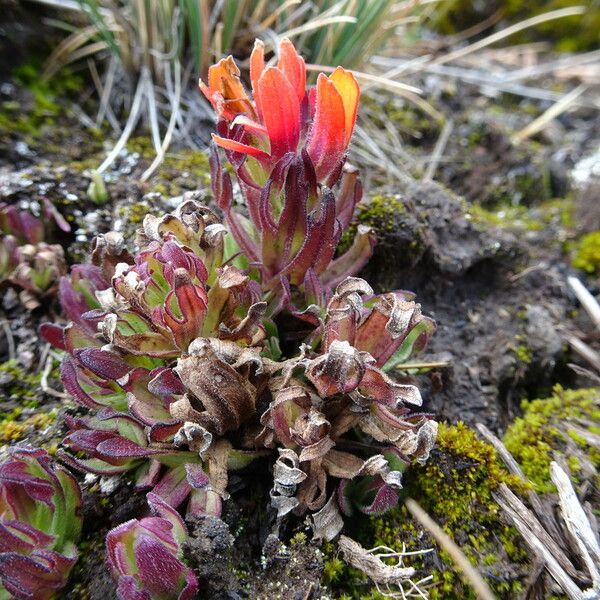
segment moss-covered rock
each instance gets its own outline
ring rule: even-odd
[[[523,492],[527,488],[502,466],[493,447],[476,436],[475,432],[462,423],[454,425],[441,424],[436,448],[426,465],[412,467],[405,476],[405,495],[415,498],[422,506],[460,546],[473,564],[477,566],[499,598],[514,598],[521,588],[526,568],[518,564],[527,556],[524,547],[515,530],[502,521],[499,508],[491,495],[501,483],[506,483],[514,490]],[[406,564],[419,569],[415,579],[432,574],[433,580],[429,593],[432,599],[476,598],[475,593],[463,584],[449,556],[439,550],[433,541],[411,517],[403,505],[382,516],[369,518],[358,530],[351,532],[365,547],[384,545],[401,551],[404,543],[407,551],[429,548],[435,548],[432,553],[408,558]],[[359,572],[341,566],[335,554],[330,552],[324,571],[331,581],[332,587],[351,598],[382,600],[382,596],[375,591]]]
[[[504,442],[538,492],[547,492],[555,490],[549,475],[550,464],[556,451],[570,455],[569,464],[575,482],[586,479],[600,467],[600,451],[592,446],[586,438],[586,432],[596,436],[600,435],[600,392],[596,389],[567,390],[557,385],[549,398],[522,402],[523,416],[516,419],[508,429],[504,437]],[[600,483],[600,479],[596,473],[596,484]]]

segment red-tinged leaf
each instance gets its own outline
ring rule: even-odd
[[[75,559],[68,560],[68,565],[65,565],[66,557],[62,557],[64,561],[53,560],[53,555],[60,556],[56,553],[49,553],[45,556],[38,556],[36,552],[29,556],[24,556],[15,552],[0,553],[0,578],[3,585],[9,593],[13,594],[16,599],[47,600],[65,585],[70,569],[75,564]]]
[[[147,593],[139,588],[136,579],[132,576],[121,576],[118,581],[117,594],[119,600],[149,600],[149,597]]]
[[[352,516],[354,511],[352,504],[347,492],[348,480],[342,479],[339,483],[337,490],[337,497],[338,505],[342,513],[347,516]]]
[[[379,369],[371,364],[367,364],[365,373],[358,388],[358,392],[364,397],[388,406],[397,407],[401,407],[405,403],[411,404],[419,406],[423,403],[419,390],[416,386],[396,383],[392,380]]]
[[[317,80],[315,115],[307,146],[307,152],[314,166],[319,181],[325,180],[330,173],[338,167],[343,158],[346,147],[346,121],[343,100],[333,82],[327,78],[324,74],[320,74]]]
[[[263,72],[258,81],[258,92],[257,96],[263,113],[263,119],[269,135],[270,145],[270,155],[276,161],[288,152],[296,152],[300,136],[300,104],[296,92],[282,71],[273,67],[268,67]]]
[[[220,517],[222,512],[222,498],[217,492],[209,488],[193,489],[192,491],[186,513],[188,518],[192,517],[199,518],[210,516]]]
[[[42,323],[39,328],[39,333],[42,338],[56,348],[60,350],[66,351],[66,346],[64,336],[64,328],[53,323]]]
[[[420,321],[414,325],[407,335],[402,340],[399,347],[387,361],[382,369],[387,372],[406,362],[414,354],[423,350],[431,336],[435,333],[436,327],[436,323],[431,319],[423,316]]]
[[[25,554],[29,554],[37,547],[43,547],[48,546],[56,537],[48,535],[25,522],[12,520],[4,520],[4,522],[0,521],[0,553],[13,551]]]
[[[62,231],[67,233],[71,231],[71,227],[70,225],[47,197],[43,197],[44,212],[47,218],[53,219],[58,226]]]
[[[291,41],[287,38],[283,38],[280,43],[279,48],[279,58],[277,66],[285,75],[296,92],[299,102],[301,103],[306,93],[306,68],[304,60],[297,52]]]
[[[208,299],[205,290],[192,283],[188,272],[183,269],[177,269],[175,273],[174,288],[167,296],[162,317],[165,324],[171,331],[175,342],[180,349],[185,351],[193,340],[200,335],[207,311],[207,303]]]
[[[336,214],[341,226],[344,231],[348,228],[353,218],[355,207],[362,198],[363,191],[362,184],[359,178],[359,170],[349,165],[345,165],[343,172],[340,188],[337,195],[336,204]]]
[[[167,521],[171,524],[171,529],[169,533],[171,534],[177,543],[183,543],[187,535],[187,530],[183,521],[179,513],[169,504],[162,499],[159,495],[152,492],[149,492],[146,497],[148,501],[148,506],[150,507],[150,511],[155,517],[159,517]]]
[[[233,199],[233,191],[231,179],[228,173],[225,172],[220,163],[219,153],[215,144],[211,144],[209,155],[209,163],[211,171],[211,186],[214,198],[217,204],[223,211],[228,212],[231,207]]]
[[[308,217],[308,225],[306,237],[303,246],[282,273],[288,275],[290,282],[295,285],[301,284],[308,269],[313,267],[318,275],[316,264],[322,261],[324,256],[332,254],[335,249],[335,245],[333,240],[335,225],[335,200],[330,191],[326,190],[321,197],[319,205]]]
[[[368,504],[364,504],[358,505],[359,510],[365,514],[375,516],[379,516],[398,505],[399,495],[397,490],[381,480],[379,486],[376,490],[373,500]]]
[[[373,410],[376,416],[388,425],[392,425],[395,429],[404,430],[411,430],[415,428],[415,425],[394,414],[393,409],[389,409],[381,404],[379,403],[374,403]]]
[[[184,394],[186,390],[174,371],[172,369],[164,367],[160,367],[151,371],[150,376],[151,378],[148,384],[148,389],[151,393],[162,397],[166,397],[174,395],[179,395]]]
[[[219,146],[230,151],[252,156],[263,161],[269,161],[270,158],[270,154],[258,148],[227,138],[211,134],[214,142]]]
[[[73,469],[83,473],[91,473],[97,475],[111,476],[124,473],[136,466],[137,463],[126,462],[121,465],[112,465],[103,460],[95,458],[89,459],[80,459],[59,448],[57,455],[61,461]]]
[[[76,350],[74,354],[81,364],[100,377],[116,381],[126,375],[133,368],[124,361],[116,354],[95,348]]]
[[[187,481],[193,488],[198,489],[206,487],[210,482],[208,475],[204,471],[200,464],[193,464],[189,463],[185,465]]]
[[[351,247],[342,255],[331,262],[323,273],[322,278],[323,283],[330,287],[334,287],[348,277],[356,275],[365,266],[372,255],[376,240],[373,230],[369,227],[363,225],[359,225],[357,234]]]
[[[304,280],[304,294],[306,305],[315,305],[321,307],[325,306],[326,300],[325,291],[318,276],[315,274],[314,269],[310,268],[306,273]]]
[[[276,251],[279,256],[279,264],[283,267],[297,254],[305,240],[307,232],[307,221],[308,187],[306,181],[304,164],[301,158],[296,157],[290,163],[285,182],[285,203],[279,219],[276,240]]]
[[[154,487],[153,492],[171,507],[176,508],[183,503],[190,493],[192,487],[188,481],[185,465],[181,465],[177,467],[169,469],[158,484]]]
[[[145,491],[153,488],[158,482],[160,477],[160,473],[162,469],[162,465],[158,460],[152,459],[140,466],[135,476],[136,485],[135,486],[136,491]]]
[[[251,261],[256,262],[259,260],[260,252],[255,241],[254,241],[249,233],[252,227],[251,223],[241,215],[232,210],[226,214],[228,226],[237,244]]]
[[[141,533],[136,538],[133,549],[135,554],[139,580],[144,590],[153,598],[165,598],[174,597],[174,593],[180,589],[185,579],[185,572],[188,568],[174,555],[173,551],[152,536]]]
[[[366,366],[363,358],[354,347],[345,341],[335,341],[331,343],[329,352],[311,361],[305,372],[307,377],[316,388],[321,396],[326,397],[341,393],[347,393],[352,391],[360,385],[361,389]]]
[[[112,464],[118,464],[123,459],[129,459],[142,458],[162,453],[162,450],[153,450],[139,446],[138,444],[125,438],[119,437],[113,437],[98,444],[95,451],[108,462]],[[110,461],[118,461],[115,463]]]
[[[152,442],[163,442],[172,441],[174,437],[181,427],[182,423],[179,421],[171,421],[167,422],[159,422],[152,425],[149,432],[149,440]]]
[[[101,404],[85,391],[80,384],[79,379],[80,374],[78,371],[76,364],[70,357],[66,357],[61,364],[60,370],[61,376],[61,380],[66,391],[80,403],[90,408],[97,408],[101,406]]]

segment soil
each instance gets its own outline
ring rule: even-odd
[[[449,161],[439,168],[438,183],[419,181],[389,184],[368,190],[366,204],[376,195],[394,198],[402,207],[381,230],[373,258],[362,275],[378,290],[407,289],[415,292],[424,312],[437,321],[438,331],[419,361],[448,363],[417,376],[424,395],[424,409],[449,422],[483,423],[500,434],[518,413],[521,399],[544,396],[556,382],[575,387],[585,382],[567,364],[578,361],[564,342],[564,333],[576,329],[592,331],[566,284],[566,277],[576,272],[570,267],[568,242],[582,232],[598,228],[598,181],[590,181],[575,191],[569,175],[577,161],[592,151],[600,133],[600,123],[583,110],[558,120],[559,133],[516,148],[506,134],[507,122],[492,111],[492,101],[470,112],[473,97],[467,92],[453,101],[458,124],[448,148]],[[138,179],[151,160],[133,149],[123,152],[109,172],[107,203],[97,206],[88,198],[89,167],[101,161],[104,147],[97,134],[91,135],[71,111],[66,110],[61,126],[46,124],[42,135],[29,136],[20,132],[0,131],[0,200],[39,212],[41,198],[50,199],[74,228],[70,235],[50,226],[46,241],[62,244],[70,264],[85,258],[92,236],[117,228],[131,235],[139,224],[140,212],[170,210],[184,191],[199,188],[209,201],[206,179],[168,166],[143,185]],[[199,574],[206,599],[276,598],[305,600],[330,597],[322,582],[323,558],[320,548],[299,537],[297,544],[284,543],[273,535],[273,515],[268,512],[268,483],[261,487],[260,477],[232,478],[232,497],[222,521],[213,519],[190,523],[191,539],[184,552]],[[82,548],[88,549],[73,573],[73,584],[62,598],[100,600],[114,597],[114,586],[103,564],[103,536],[110,527],[141,514],[145,498],[132,492],[126,480],[85,479],[85,528]],[[22,372],[39,374],[50,349],[36,335],[40,322],[60,318],[59,306],[50,301],[32,313],[21,307],[15,290],[4,288],[0,305],[6,329],[0,340],[0,361],[14,360]],[[27,433],[20,443],[52,445],[61,441],[60,413],[77,411],[73,404],[35,387],[36,410],[60,412],[53,426]],[[5,74],[0,86],[3,103],[17,103],[19,114],[27,114],[33,101],[30,92]],[[16,376],[0,375],[1,413],[11,412],[20,402],[14,391]],[[307,529],[304,523],[280,523],[280,538],[288,540]],[[428,154],[437,136],[407,142],[415,154]],[[521,209],[517,217],[501,217],[497,223],[486,213],[509,206]],[[528,112],[509,107],[520,123],[532,119]],[[172,166],[186,151],[175,147],[170,153]],[[50,388],[61,390],[55,370],[47,381]],[[586,283],[593,293],[600,292],[599,282],[592,277]],[[461,141],[476,139],[469,149]],[[564,212],[575,215],[565,223]],[[453,160],[468,154],[469,160]],[[563,203],[548,203],[558,197]]]

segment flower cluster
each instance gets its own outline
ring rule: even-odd
[[[321,73],[314,88],[306,89],[306,66],[289,40],[283,39],[279,48],[279,59],[276,66],[265,66],[263,42],[257,41],[250,59],[250,76],[254,101],[249,98],[240,80],[240,72],[230,56],[209,69],[208,83],[200,83],[201,89],[213,106],[218,116],[217,135],[213,136],[215,143],[224,149],[233,168],[246,206],[248,218],[235,210],[231,179],[221,166],[217,152],[213,150],[211,158],[213,192],[219,207],[224,211],[228,227],[240,248],[259,272],[263,288],[272,291],[271,305],[275,311],[281,298],[293,295],[290,286],[301,287],[308,298],[320,297],[348,276],[357,273],[366,263],[372,252],[374,238],[369,228],[361,227],[352,247],[343,256],[334,256],[341,235],[350,223],[355,206],[363,194],[356,168],[345,166],[346,151],[354,129],[360,92],[353,74],[339,67],[328,77]]]
[[[81,494],[76,479],[62,467],[54,465],[46,451],[38,449],[13,448],[7,461],[0,465],[0,598],[8,598],[45,600],[50,598],[64,586],[77,557],[76,543],[79,537],[81,528]]]
[[[42,221],[28,212],[21,210],[14,206],[1,203],[0,208],[0,283],[6,281],[21,289],[21,300],[29,308],[36,308],[41,297],[54,293],[59,279],[67,270],[62,246],[44,243],[44,227]],[[46,216],[53,218],[65,230],[70,229],[49,202],[45,202]]]

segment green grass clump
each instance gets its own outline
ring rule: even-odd
[[[600,268],[600,231],[596,231],[585,235],[580,238],[576,245],[574,255],[572,261],[572,265],[576,268],[591,274],[597,273]]]
[[[549,470],[554,451],[564,451],[570,440],[581,447],[596,467],[600,467],[600,451],[588,446],[584,439],[569,427],[569,423],[597,434],[600,434],[600,426],[589,425],[589,423],[600,423],[599,392],[593,389],[567,390],[557,385],[553,391],[553,395],[548,398],[529,401],[525,400],[522,404],[523,416],[516,419],[508,429],[504,437],[504,442],[538,492],[542,493],[555,491],[550,478]],[[576,482],[581,469],[580,460],[575,457],[568,462]]]
[[[501,511],[491,495],[503,482],[517,492],[524,492],[527,487],[502,466],[493,447],[481,439],[466,425],[460,422],[455,425],[441,424],[436,447],[427,463],[423,466],[415,465],[405,475],[405,494],[417,500],[421,505],[461,547],[471,562],[482,572],[499,598],[514,598],[520,592],[526,572],[507,574],[506,562],[518,563],[526,558],[526,553],[518,532],[501,520]],[[436,545],[413,520],[403,505],[382,516],[369,518],[360,530],[348,533],[367,548],[382,545],[400,550],[405,542],[407,551],[435,547]],[[418,569],[416,578],[433,575],[433,587],[429,590],[432,600],[461,598],[467,600],[476,598],[475,593],[463,584],[450,557],[444,551],[437,551],[438,561],[433,554],[409,557],[405,563]],[[333,587],[351,598],[366,600],[383,600],[382,596],[375,591],[361,573],[346,567],[341,571],[334,554],[326,552],[325,572],[333,581]]]

